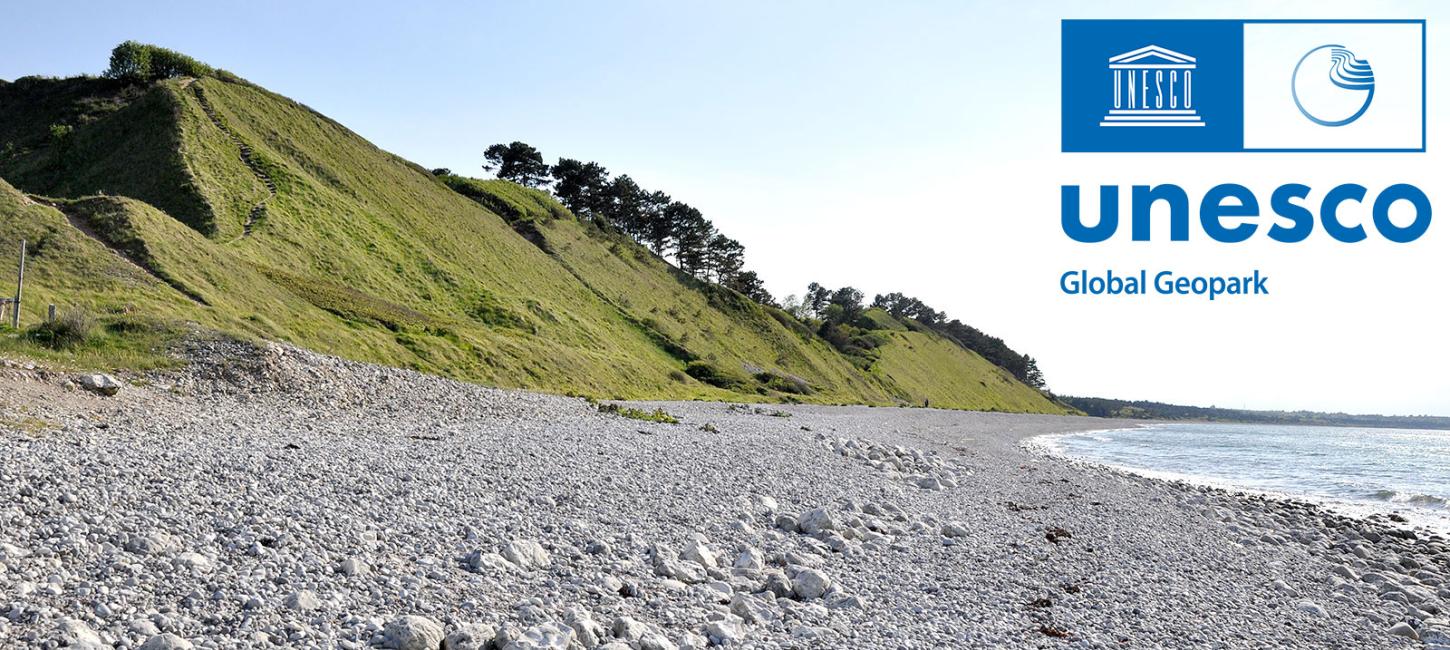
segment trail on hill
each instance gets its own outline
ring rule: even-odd
[[[99,233],[83,218],[70,212],[67,204],[32,195],[24,197],[25,199],[54,209],[66,218],[69,224],[85,236],[95,241],[154,279],[171,287],[188,299],[199,305],[208,306],[208,302],[184,285],[172,278],[151,268],[144,260],[139,259],[124,247],[118,246]]]
[[[255,225],[266,214],[266,203],[276,196],[276,183],[262,166],[254,160],[251,147],[233,130],[224,122],[206,97],[200,85],[192,83],[188,84],[210,121],[230,139],[238,147],[241,160],[267,189],[268,195],[256,203],[249,212],[243,226],[243,237],[250,236]]]

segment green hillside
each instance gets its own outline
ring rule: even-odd
[[[678,270],[626,236],[575,219],[546,193],[504,181],[467,179],[447,177],[449,185],[542,236],[542,246],[603,299],[699,357],[721,365],[809,379],[813,395],[832,401],[896,402],[965,409],[1056,412],[1062,410],[1042,394],[1023,385],[1008,372],[922,326],[912,328],[879,309],[868,310],[863,319],[884,341],[873,364],[863,371],[783,311],[755,304],[735,293],[698,280]]]
[[[881,310],[869,310],[867,315],[882,325],[881,333],[888,340],[879,350],[880,356],[872,370],[890,378],[904,397],[913,404],[928,401],[932,407],[981,410],[1022,411],[1052,411],[1056,406],[1039,392],[1019,390],[1025,387],[1007,371],[994,365],[979,355],[923,327],[912,327],[898,322]]]
[[[408,367],[487,384],[623,398],[791,399],[826,402],[905,403],[1012,410],[1061,411],[1059,406],[970,353],[917,332],[893,332],[877,363],[863,369],[786,314],[681,273],[627,238],[576,219],[546,194],[499,181],[470,182],[485,190],[466,196],[419,166],[388,153],[305,106],[230,76],[202,76],[135,85],[107,79],[23,79],[0,85],[1,251],[23,236],[34,244],[24,320],[35,324],[47,303],[93,312],[105,327],[95,343],[55,354],[82,363],[154,363],[145,353],[192,324],[241,336],[280,340],[349,358]],[[24,347],[13,335],[4,346]],[[712,372],[739,380],[718,382]]]

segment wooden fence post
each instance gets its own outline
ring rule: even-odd
[[[25,261],[27,244],[26,240],[22,239],[20,245],[20,250],[19,269],[17,287],[13,308],[12,319],[12,327],[18,329],[20,325],[20,312],[22,304],[25,269]]]
[[[47,318],[47,322],[56,322],[56,304],[49,304],[48,309]]]

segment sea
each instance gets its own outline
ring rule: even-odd
[[[1171,423],[1132,428],[1039,436],[1031,442],[1053,454],[1105,465],[1151,477],[1180,480],[1222,488],[1312,501],[1353,517],[1395,513],[1407,518],[1409,525],[1450,535],[1450,431],[1306,426],[1202,423]]]

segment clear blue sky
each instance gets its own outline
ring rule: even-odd
[[[765,173],[776,177],[808,172],[813,165],[887,165],[923,140],[960,141],[984,135],[983,120],[961,120],[961,107],[1005,69],[982,64],[981,47],[1013,48],[1018,39],[989,28],[994,10],[947,2],[888,8],[879,3],[679,3],[675,2],[461,3],[457,6],[398,7],[398,2],[251,2],[126,4],[21,2],[7,10],[13,21],[0,50],[0,79],[35,74],[99,73],[113,44],[132,38],[177,49],[311,105],[391,150],[423,164],[476,172],[483,146],[503,139],[524,139],[547,154],[594,159],[648,183],[652,173]],[[810,150],[813,163],[783,154],[792,150]]]
[[[1415,182],[1442,204],[1438,132],[1440,51],[1435,28],[1446,11],[1427,2],[1103,2],[588,2],[442,3],[253,2],[133,3],[8,2],[1,12],[0,78],[101,72],[111,47],[130,38],[177,49],[309,105],[385,148],[426,166],[478,175],[482,149],[496,141],[525,140],[551,157],[589,158],[692,204],[747,246],[747,259],[777,295],[800,292],[809,281],[913,294],[1039,358],[1052,386],[1062,392],[1248,407],[1450,414],[1450,396],[1438,371],[1450,363],[1436,302],[1422,297],[1450,254],[1436,228],[1415,246],[1266,246],[1072,244],[1057,227],[1059,184],[1248,182],[1260,190],[1285,182]],[[1059,153],[1059,20],[1081,18],[1430,18],[1430,154],[1390,157],[1096,156]],[[1086,302],[1060,296],[1055,280],[1067,268],[1167,266],[1222,274],[1261,266],[1277,278],[1272,300],[1207,305],[1168,301]]]

